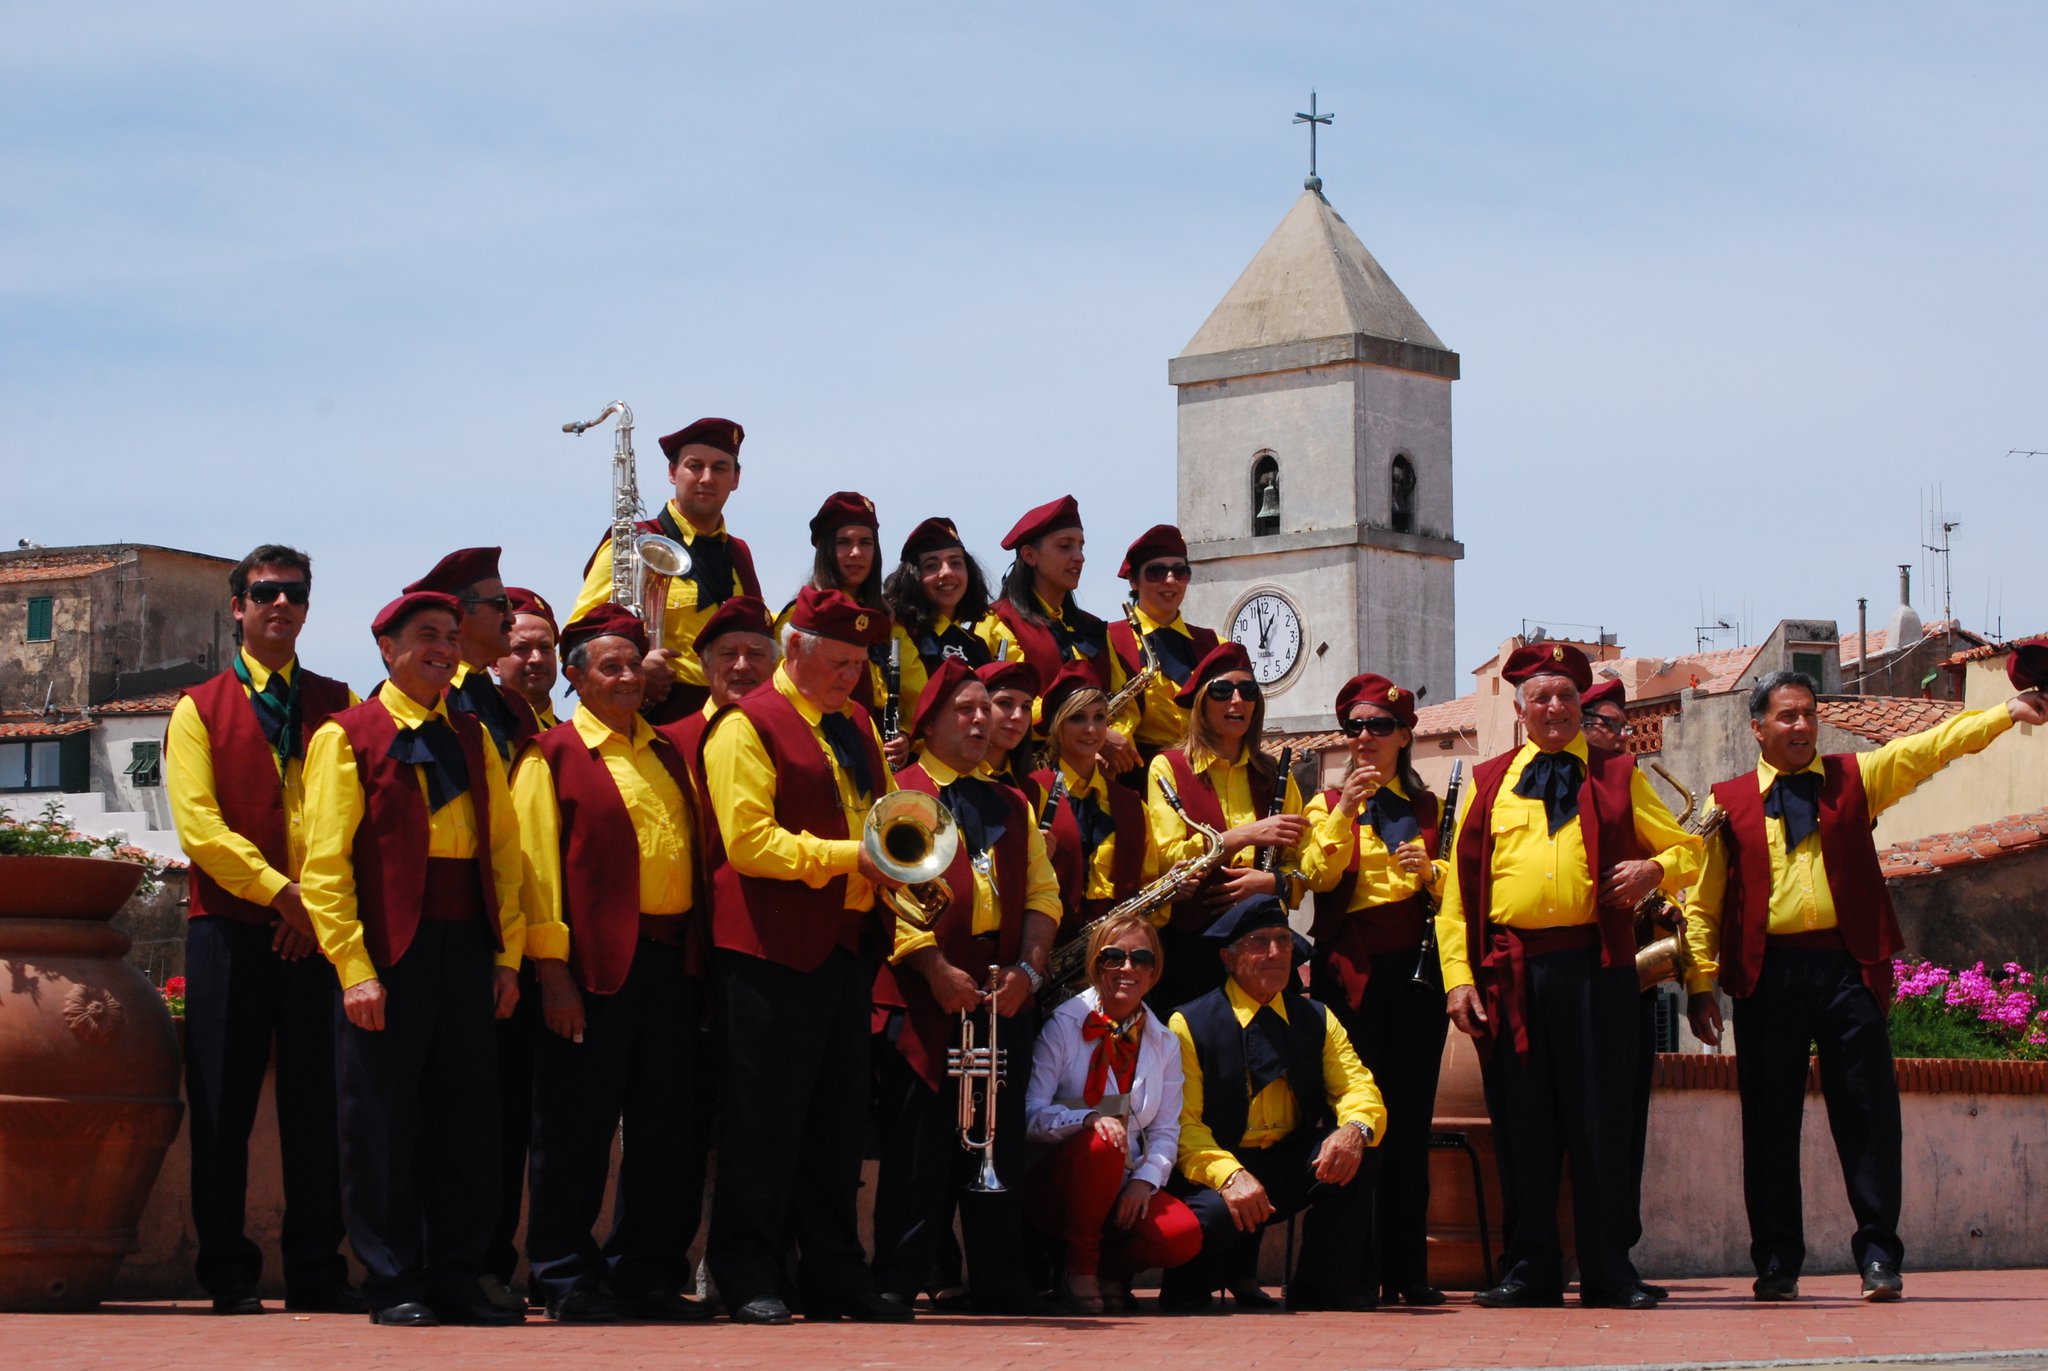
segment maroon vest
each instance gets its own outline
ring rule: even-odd
[[[1018,961],[1029,872],[1029,835],[1036,818],[1014,787],[991,783],[1006,805],[1004,831],[995,848],[993,873],[1001,920],[994,942],[972,933],[974,905],[971,854],[963,841],[943,879],[955,896],[931,931],[944,958],[979,983],[985,985],[989,966],[1008,966]],[[877,1024],[885,1023],[890,1009],[903,1009],[906,1018],[894,1045],[930,1089],[938,1090],[944,1081],[947,1047],[958,1035],[958,1017],[941,1012],[924,978],[911,967],[893,967],[885,961],[878,969],[873,991]],[[919,762],[897,774],[899,787],[938,797],[939,787]]]
[[[1010,632],[1017,642],[1026,664],[1032,668],[1037,678],[1039,693],[1043,692],[1065,661],[1058,638],[1049,626],[1027,620],[1012,602],[1005,597],[996,602],[991,612]],[[1078,658],[1104,691],[1110,690],[1111,675],[1106,637],[1102,649],[1092,658]]]
[[[1144,667],[1142,650],[1128,620],[1109,622],[1107,633],[1109,643],[1129,676],[1138,674]],[[1194,658],[1197,664],[1220,644],[1219,635],[1213,630],[1192,625],[1186,625],[1194,647]],[[1140,694],[1137,701],[1142,715],[1149,692]]]
[[[1174,748],[1158,754],[1167,761],[1175,789],[1188,816],[1220,833],[1231,827],[1206,771],[1198,775],[1189,764],[1184,749]],[[1190,898],[1176,903],[1171,908],[1167,927],[1192,933],[1204,931],[1219,912],[1206,906],[1202,898],[1205,892],[1222,880],[1223,867],[1219,867],[1206,878]],[[1253,811],[1256,818],[1265,818],[1271,809],[1271,789],[1258,784],[1254,775],[1251,786]]]
[[[1524,985],[1514,971],[1519,959],[1513,948],[1498,949],[1488,930],[1494,845],[1489,815],[1519,748],[1480,763],[1473,771],[1474,797],[1464,819],[1455,851],[1471,966],[1489,1018],[1488,1031],[1476,1041],[1484,1060],[1504,1026],[1515,1029],[1516,1051],[1523,1049],[1522,1016]],[[1641,857],[1643,847],[1635,831],[1632,799],[1633,761],[1624,755],[1590,747],[1587,771],[1579,793],[1579,822],[1588,865],[1595,888],[1616,863]],[[1610,969],[1634,964],[1633,911],[1595,904],[1601,967]]]
[[[229,829],[253,843],[271,867],[289,875],[288,813],[275,754],[263,733],[247,690],[231,668],[182,693],[192,700],[207,734],[214,776],[214,798]],[[216,916],[267,926],[278,922],[276,911],[229,894],[196,863],[191,864],[188,917]],[[350,707],[346,684],[297,667],[294,674],[299,688],[302,742],[332,715]]]
[[[1430,905],[1421,891],[1405,899],[1352,912],[1349,907],[1357,881],[1359,850],[1355,835],[1345,873],[1333,891],[1316,894],[1311,932],[1318,959],[1317,994],[1326,1000],[1336,999],[1339,991],[1350,1007],[1357,1008],[1371,976],[1371,956],[1399,952],[1419,952]],[[1436,853],[1440,839],[1440,801],[1425,791],[1412,799],[1421,831],[1419,837],[1427,852]],[[1341,791],[1334,789],[1324,792],[1326,803],[1334,814]]]
[[[400,730],[381,700],[373,695],[368,701],[334,715],[353,751],[365,809],[354,838],[352,856],[359,918],[367,951],[379,969],[395,966],[408,949],[419,924],[427,881],[430,815],[413,764],[397,762],[387,755]],[[491,858],[491,809],[484,752],[486,737],[482,725],[471,715],[452,711],[447,715],[459,741],[469,779],[468,791],[476,819],[477,870],[492,947],[504,949]]]
[[[571,966],[584,990],[601,995],[615,994],[625,982],[638,946],[640,913],[637,873],[641,854],[632,822],[608,765],[571,724],[546,731],[536,744],[552,775],[559,814],[562,911],[571,933]],[[651,748],[681,792],[687,810],[695,811],[696,783],[683,763],[672,729],[657,730]],[[701,867],[693,864],[692,881],[699,900],[702,895]],[[696,822],[691,818],[692,854],[702,853]],[[630,883],[622,875],[636,873]]]
[[[1054,941],[1055,947],[1072,937],[1092,914],[1084,909],[1090,866],[1083,847],[1081,831],[1069,802],[1064,800],[1057,807],[1051,828],[1053,852],[1051,863],[1060,885],[1064,915]],[[1107,786],[1115,845],[1111,858],[1112,902],[1127,899],[1140,888],[1149,836],[1144,804],[1138,793],[1113,781]],[[1054,768],[1034,772],[1030,778],[1040,796],[1047,794],[1058,772]]]
[[[801,882],[749,875],[736,870],[721,847],[712,873],[713,941],[718,948],[745,953],[805,972],[817,969],[836,946],[859,951],[863,933],[880,926],[879,914],[845,909],[847,878],[839,876],[816,890]],[[769,679],[733,706],[754,725],[776,773],[775,817],[779,826],[830,840],[853,838],[821,738]],[[871,775],[883,786],[889,773],[866,713],[855,707],[851,714],[866,747]]]
[[[1859,765],[1850,753],[1823,756],[1823,780],[1819,790],[1819,838],[1828,884],[1844,946],[1864,969],[1864,981],[1887,1010],[1892,998],[1891,959],[1905,946],[1870,834],[1873,825]],[[1713,786],[1712,796],[1728,816],[1721,835],[1727,851],[1727,880],[1721,924],[1721,985],[1732,997],[1745,997],[1754,991],[1764,958],[1773,884],[1762,794],[1752,773]]]

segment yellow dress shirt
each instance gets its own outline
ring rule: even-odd
[[[1113,881],[1117,836],[1113,832],[1102,840],[1089,862],[1085,889],[1081,898],[1094,900],[1115,898],[1115,889]],[[1111,813],[1109,788],[1112,783],[1101,766],[1097,766],[1089,779],[1083,782],[1074,770],[1062,761],[1059,768],[1070,796],[1093,796],[1105,816]],[[1140,862],[1140,882],[1149,882],[1157,877],[1161,869],[1151,837],[1149,816],[1143,834],[1147,851]]]
[[[1027,829],[1027,864],[1025,906],[1027,913],[1038,913],[1057,924],[1063,913],[1058,883],[1034,820]],[[972,933],[977,936],[997,933],[1002,925],[1001,910],[989,877],[975,870]],[[933,932],[919,928],[898,917],[895,922],[890,962],[895,965],[923,948],[937,945]],[[957,780],[960,774],[927,752],[919,761],[929,776],[941,788]],[[962,968],[978,976],[978,968]]]
[[[1232,1152],[1220,1146],[1202,1116],[1206,1084],[1191,1030],[1182,1014],[1175,1012],[1169,1024],[1179,1041],[1184,1077],[1178,1166],[1189,1182],[1220,1190],[1242,1167]],[[1384,1137],[1387,1117],[1381,1094],[1369,1069],[1363,1065],[1338,1019],[1325,1007],[1325,1034],[1322,1052],[1323,1086],[1339,1127],[1358,1121],[1370,1128],[1374,1147]],[[1267,1148],[1285,1139],[1297,1125],[1295,1091],[1284,1078],[1272,1082],[1249,1101],[1246,1129],[1239,1145],[1245,1148]],[[1246,1027],[1261,1007],[1231,979],[1225,982],[1225,991],[1240,1027]],[[1270,1005],[1284,1021],[1288,1017],[1284,998],[1277,995]]]
[[[1207,840],[1189,828],[1165,798],[1161,782],[1173,783],[1173,770],[1164,754],[1154,757],[1148,768],[1147,818],[1158,871],[1163,872],[1180,861],[1201,855]],[[1248,749],[1235,763],[1214,759],[1203,769],[1220,801],[1226,830],[1256,820]],[[1281,853],[1278,870],[1283,877],[1281,895],[1291,909],[1302,895],[1301,848],[1299,844]],[[1281,813],[1302,814],[1303,802],[1297,784],[1290,773]],[[1261,849],[1246,846],[1227,861],[1227,867],[1248,867],[1254,865]],[[1170,914],[1170,907],[1155,912],[1154,921],[1163,926]]]
[[[1180,746],[1186,736],[1189,712],[1178,704],[1176,697],[1180,687],[1162,670],[1138,697],[1135,742],[1161,749]],[[1141,605],[1133,604],[1140,630],[1146,635],[1163,628],[1191,637],[1185,618],[1177,614],[1170,624],[1162,624],[1151,617]]]
[[[254,842],[228,827],[219,804],[210,737],[193,700],[182,696],[174,707],[166,730],[166,793],[180,843],[187,856],[230,895],[267,908],[302,873],[305,854],[303,762],[291,757],[282,766],[281,780],[287,825],[287,870],[281,871],[269,865]],[[265,689],[272,673],[244,649],[240,654],[251,679],[243,694]],[[296,659],[280,668],[286,682],[292,681],[297,665]],[[351,690],[349,704],[360,703]]]
[[[812,731],[812,736],[832,773],[851,837],[839,841],[781,827],[775,816],[776,775],[772,761],[753,724],[740,710],[728,710],[711,731],[705,743],[705,780],[729,862],[741,874],[770,879],[795,880],[817,889],[842,876],[847,877],[845,909],[865,912],[873,907],[874,889],[858,871],[861,832],[873,800],[897,788],[885,765],[876,781],[879,793],[863,800],[850,776],[843,772],[819,729],[820,711],[798,692],[784,665],[778,665],[772,679],[774,688],[792,703]]]
[[[995,661],[1024,660],[1024,654],[1009,626],[992,611],[973,630],[987,645]],[[1124,686],[1128,675],[1115,651],[1108,646],[1105,638],[1104,651],[1108,657],[1109,693],[1113,694]],[[1128,735],[1138,719],[1138,703],[1134,700],[1109,720],[1111,728]],[[1063,607],[1055,608],[1034,596],[1039,613],[1050,622],[1064,624]],[[1036,721],[1040,716],[1038,701],[1033,703],[1033,717]]]
[[[352,747],[340,724],[329,720],[309,740],[305,765],[306,855],[301,881],[302,897],[324,954],[335,966],[344,990],[379,973],[363,943],[351,847],[366,808]],[[524,919],[521,900],[524,873],[520,829],[503,764],[492,746],[481,748],[485,765],[484,785],[492,815],[490,861],[504,947],[496,959],[499,966],[517,968],[524,953]],[[474,788],[429,814],[429,858],[465,859],[479,857]],[[423,707],[386,680],[376,695],[401,730],[420,726],[432,717],[448,718],[445,698]],[[417,777],[424,801],[428,787],[423,773]]]
[[[631,736],[618,733],[586,709],[578,709],[569,722],[586,745],[598,753],[617,788],[633,827],[639,853],[637,876],[640,913],[676,917],[691,910],[694,896],[691,875],[693,821],[687,799],[653,749],[654,730],[636,715]],[[534,959],[568,959],[571,933],[563,915],[560,812],[551,769],[537,753],[528,756],[515,771],[513,790],[529,871],[527,955]]]
[[[539,727],[543,731],[556,726],[561,722],[555,711],[551,700],[547,705],[535,711]]]
[[[1597,885],[1588,865],[1580,822],[1576,817],[1551,834],[1542,800],[1513,793],[1524,768],[1540,751],[1533,742],[1525,742],[1509,766],[1493,803],[1491,819],[1494,847],[1489,921],[1524,930],[1593,923],[1597,917]],[[1701,862],[1701,839],[1682,829],[1641,771],[1631,777],[1631,796],[1636,836],[1664,872],[1658,887],[1671,895],[1683,890],[1695,877]],[[1436,929],[1446,991],[1473,983],[1456,859],[1447,870]],[[1564,749],[1584,762],[1588,761],[1588,745],[1580,734]],[[1460,835],[1473,812],[1469,805],[1459,819]]]
[[[718,606],[699,607],[696,582],[687,576],[677,576],[669,580],[661,645],[674,653],[673,665],[678,683],[694,686],[705,685],[702,667],[692,647],[699,632]],[[566,623],[572,622],[599,604],[611,600],[613,562],[610,538],[608,534],[594,556]],[[709,534],[701,534],[671,499],[667,506],[687,549],[701,536],[719,536],[728,534],[724,520]],[[734,569],[734,594],[746,593],[736,563]]]
[[[1416,894],[1423,883],[1400,867],[1376,830],[1362,821],[1363,812],[1347,820],[1320,792],[1310,798],[1305,811],[1310,830],[1301,850],[1301,870],[1309,890],[1320,893],[1333,891],[1349,868],[1354,846],[1358,854],[1357,874],[1346,912],[1400,902]],[[1383,787],[1404,799],[1413,799],[1398,778],[1388,780]],[[1449,863],[1432,859],[1438,883]]]
[[[1934,727],[1885,744],[1874,752],[1855,755],[1872,820],[1949,762],[1981,750],[2014,725],[2010,712],[2003,706],[1964,712]],[[1787,855],[1783,820],[1766,816],[1765,827],[1772,877],[1767,933],[1780,935],[1831,929],[1839,922],[1826,874],[1818,831]],[[1686,905],[1687,941],[1694,965],[1687,979],[1687,991],[1703,992],[1713,988],[1719,973],[1720,925],[1727,878],[1725,845],[1717,840],[1708,848],[1702,873]],[[1754,773],[1759,792],[1767,795],[1781,773],[1762,760]],[[1819,775],[1825,769],[1818,755],[1805,770]]]

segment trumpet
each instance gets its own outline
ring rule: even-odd
[[[985,1030],[978,1035],[975,1010],[960,1011],[960,1043],[948,1051],[947,1076],[959,1082],[957,1125],[959,1140],[966,1150],[979,1154],[980,1164],[974,1179],[964,1188],[971,1193],[995,1194],[1007,1191],[996,1173],[993,1158],[997,1129],[997,1100],[1007,1069],[1007,1051],[998,1045],[999,1019],[996,1005],[1000,967],[990,966],[985,991]]]
[[[562,431],[577,437],[617,415],[612,472],[612,601],[641,618],[653,649],[662,647],[668,587],[671,579],[690,573],[691,555],[681,542],[658,533],[644,533],[637,527],[642,509],[638,488],[636,460],[631,441],[634,419],[630,407],[622,400],[612,401],[591,421],[564,423]]]
[[[1682,908],[1660,891],[1653,891],[1637,904],[1634,913],[1638,946],[1635,959],[1639,990],[1647,990],[1666,981],[1683,982],[1691,967],[1691,957],[1686,938],[1686,921]],[[1704,839],[1712,839],[1726,820],[1725,811],[1714,805],[1696,821],[1697,801],[1694,793],[1657,762],[1648,765],[1683,797],[1686,806],[1678,817],[1681,828]]]
[[[868,810],[861,839],[866,854],[885,875],[904,884],[900,888],[883,892],[884,902],[901,918],[921,929],[930,929],[952,902],[952,893],[943,877],[958,852],[959,830],[951,812],[936,798],[918,791],[899,790],[885,795]]]

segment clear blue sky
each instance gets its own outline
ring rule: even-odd
[[[605,518],[608,436],[568,440],[558,427],[621,395],[638,409],[650,500],[661,470],[654,436],[706,412],[746,423],[745,481],[729,512],[780,597],[805,570],[804,522],[826,492],[856,486],[877,499],[889,549],[919,516],[953,514],[992,570],[1013,513],[1070,488],[1082,493],[1095,545],[1083,602],[1110,609],[1122,544],[1172,509],[1173,397],[1164,370],[1299,193],[1306,139],[1288,120],[1314,85],[1338,120],[1321,144],[1328,195],[1465,365],[1455,392],[1459,665],[1474,666],[1523,621],[1603,624],[1641,653],[1689,650],[1702,605],[1763,632],[1781,616],[1887,615],[1899,561],[1920,562],[1920,491],[1938,483],[1956,513],[1955,609],[1970,627],[2048,628],[2038,549],[2048,458],[2006,458],[2008,448],[2046,448],[2047,8],[2030,5],[896,5],[67,3],[0,3],[0,545],[142,540],[235,555],[263,539],[303,544],[318,563],[308,658],[364,684],[376,678],[369,614],[452,546],[503,542],[507,577],[564,601]]]

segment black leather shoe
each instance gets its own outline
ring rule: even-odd
[[[211,1312],[218,1315],[259,1315],[265,1312],[261,1300],[251,1289],[224,1290],[211,1298]]]
[[[1423,1284],[1396,1287],[1388,1287],[1382,1291],[1381,1304],[1401,1303],[1417,1307],[1441,1305],[1447,1300],[1442,1290]]]
[[[906,1323],[914,1321],[915,1311],[910,1302],[901,1295],[868,1291],[856,1294],[841,1301],[835,1311],[838,1315],[855,1322],[874,1323]]]
[[[1783,1272],[1773,1272],[1758,1277],[1753,1284],[1753,1295],[1758,1302],[1788,1302],[1799,1298],[1798,1276]]]
[[[1210,1312],[1214,1306],[1211,1295],[1203,1291],[1178,1290],[1162,1288],[1156,1306],[1161,1314],[1189,1314]]]
[[[710,1321],[716,1317],[717,1309],[711,1302],[688,1298],[675,1291],[656,1290],[633,1296],[615,1296],[612,1302],[623,1317],[635,1320],[670,1323],[692,1323]]]
[[[772,1296],[762,1296],[746,1302],[730,1311],[730,1320],[736,1324],[767,1325],[786,1325],[792,1323],[792,1315],[786,1304],[779,1298]]]
[[[523,1310],[506,1309],[494,1303],[479,1289],[473,1296],[432,1303],[433,1312],[446,1324],[476,1326],[513,1326],[524,1322]]]
[[[1560,1307],[1563,1302],[1562,1291],[1544,1290],[1516,1281],[1505,1281],[1500,1284],[1474,1294],[1473,1302],[1481,1307],[1501,1308]]]
[[[1282,1301],[1268,1294],[1259,1285],[1248,1282],[1233,1283],[1228,1287],[1232,1300],[1240,1310],[1253,1311],[1269,1311],[1280,1308]]]
[[[1661,1285],[1645,1282],[1639,1280],[1634,1288],[1644,1293],[1654,1300],[1661,1302],[1667,1300],[1670,1295],[1669,1289]]]
[[[397,1304],[381,1309],[372,1308],[368,1310],[368,1317],[373,1324],[406,1327],[438,1327],[441,1321],[434,1311],[423,1303],[414,1301]]]
[[[1326,1312],[1348,1312],[1353,1313],[1374,1312],[1378,1307],[1378,1301],[1371,1296],[1339,1297],[1313,1291],[1289,1290],[1284,1304],[1289,1313]]]
[[[617,1322],[620,1310],[598,1289],[577,1286],[546,1305],[546,1316],[549,1320],[563,1323],[600,1324]]]
[[[1871,1302],[1890,1302],[1902,1299],[1903,1280],[1896,1267],[1890,1263],[1873,1261],[1864,1265],[1862,1269],[1862,1299]]]
[[[366,1312],[367,1306],[360,1293],[353,1287],[344,1282],[328,1286],[296,1289],[288,1288],[284,1303],[285,1309],[290,1312],[308,1313],[361,1314]]]
[[[1640,1287],[1633,1286],[1619,1290],[1589,1290],[1582,1287],[1580,1301],[1582,1307],[1624,1310],[1650,1310],[1658,1307],[1658,1300]]]

